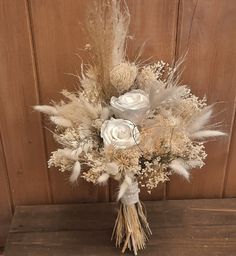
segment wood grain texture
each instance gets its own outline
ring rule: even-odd
[[[52,100],[58,100],[62,98],[59,92],[64,89],[75,90],[77,80],[72,76],[65,73],[78,73],[80,69],[81,60],[75,55],[84,53],[80,50],[86,45],[86,39],[81,28],[80,21],[83,25],[85,18],[85,11],[89,1],[63,0],[54,1],[40,0],[30,0],[30,10],[32,22],[32,28],[34,35],[35,50],[37,55],[37,69],[39,78],[40,92],[40,104],[47,104]],[[68,177],[69,173],[59,173],[55,168],[50,170],[50,177],[54,202],[56,203],[86,201],[104,201],[108,200],[108,188],[96,186],[92,185],[80,180],[78,185],[72,186],[69,184]],[[50,133],[46,132],[47,155],[49,159],[50,152],[56,149],[56,145]],[[44,120],[46,124],[48,120]]]
[[[221,120],[223,124],[222,128],[229,135],[207,144],[207,148],[208,156],[205,167],[201,170],[193,171],[190,184],[177,177],[172,179],[167,188],[167,194],[168,198],[214,198],[221,197],[223,189],[232,128],[233,123],[236,88],[235,84],[236,78],[235,72],[236,68],[235,57],[236,59],[236,32],[233,24],[236,24],[236,6],[235,1],[231,0],[227,1],[207,0],[193,1],[181,1],[180,4],[177,39],[177,55],[181,56],[188,50],[183,79],[184,83],[190,84],[193,91],[196,95],[202,96],[207,95],[209,103],[219,102],[215,108],[215,121]]]
[[[42,256],[55,255],[120,255],[119,249],[115,248],[110,238],[116,215],[116,205],[112,203],[101,203],[99,204],[63,205],[17,207],[5,251],[5,256],[22,255]],[[236,235],[235,231],[236,225],[236,199],[226,199],[222,200],[186,200],[154,202],[146,202],[149,220],[153,233],[146,249],[138,254],[152,256],[150,255],[203,256],[219,255],[222,256],[231,256],[235,255],[236,247]],[[127,253],[124,255],[131,255],[133,254]]]
[[[236,152],[236,120],[234,116],[234,124],[232,127],[232,135],[231,139],[230,146],[228,161],[225,178],[224,188],[223,193],[223,197],[236,197],[236,183],[235,185],[236,177],[236,156],[235,158]]]
[[[37,104],[38,99],[34,71],[34,64],[32,54],[26,2],[22,0],[7,1],[9,0],[4,0],[0,2],[0,60],[0,78],[1,82],[0,91],[0,105],[1,127],[2,141],[4,149],[12,196],[15,205],[21,204],[46,203],[50,203],[50,193],[49,189],[42,133],[41,122],[38,116],[32,113],[32,106]]]
[[[11,220],[12,214],[12,200],[10,190],[6,164],[4,150],[3,152],[2,139],[0,135],[0,245],[1,245],[5,244],[5,240],[8,232]],[[0,250],[0,255],[1,253],[1,248]]]

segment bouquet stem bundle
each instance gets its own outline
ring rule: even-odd
[[[124,253],[127,248],[132,251],[133,249],[134,254],[137,255],[137,251],[146,248],[146,243],[149,237],[152,233],[150,229],[148,224],[144,207],[140,201],[138,195],[139,191],[137,183],[133,183],[127,190],[125,194],[122,198],[120,203],[117,218],[114,227],[112,235],[112,239],[114,239],[116,247],[122,247],[122,253]],[[137,190],[133,193],[134,188]]]

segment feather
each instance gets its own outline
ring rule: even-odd
[[[159,105],[169,103],[174,101],[175,102],[179,100],[184,94],[186,90],[186,87],[184,86],[174,86],[166,87],[154,85],[150,90],[149,98],[150,102],[150,105],[151,109],[157,108]]]
[[[116,175],[119,171],[119,166],[114,162],[110,162],[112,163],[108,163],[105,168],[107,173],[109,173],[111,175]]]
[[[202,131],[198,131],[192,134],[191,133],[191,137],[190,135],[191,139],[202,139],[211,137],[224,136],[227,134],[225,133],[220,131],[212,130],[200,130]]]
[[[192,117],[187,126],[187,131],[190,135],[191,134],[195,132],[198,131],[204,127],[209,121],[212,115],[213,111],[213,106],[211,105],[206,107],[199,113],[198,113]]]
[[[69,120],[62,117],[56,116],[51,116],[50,119],[52,122],[59,126],[66,127],[70,127],[72,126],[72,122]]]
[[[179,158],[174,160],[169,164],[169,167],[176,173],[184,177],[188,180],[189,180],[189,172],[187,170],[186,165],[185,165],[183,160]]]
[[[100,118],[101,119],[105,120],[109,119],[110,113],[110,109],[108,107],[104,107],[102,110]]]
[[[105,173],[103,173],[97,180],[97,182],[103,184],[107,182],[109,178],[109,174]]]
[[[77,160],[77,159],[82,152],[83,150],[80,146],[79,148],[72,150],[71,154],[73,158]]]
[[[120,186],[120,187],[117,200],[120,200],[123,196],[128,188],[132,183],[132,179],[128,176],[126,175],[124,180]]]
[[[81,154],[82,150],[81,148],[75,149],[77,150],[72,150],[68,148],[63,148],[65,149],[60,149],[57,151],[61,153],[60,154],[64,157],[75,161],[78,160],[78,156]]]
[[[81,166],[79,161],[76,161],[73,167],[72,172],[72,173],[69,179],[71,183],[74,183],[78,178],[80,174],[81,170]]]
[[[33,107],[35,110],[41,112],[45,114],[52,115],[57,115],[58,113],[57,109],[55,107],[47,105],[37,105]]]

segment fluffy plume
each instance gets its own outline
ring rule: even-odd
[[[100,176],[99,177],[97,180],[98,183],[103,184],[107,182],[109,178],[109,174],[105,173],[104,173]]]
[[[117,200],[120,200],[125,193],[128,188],[132,183],[132,179],[128,176],[126,174],[124,181],[121,183],[119,191]]]
[[[67,158],[75,161],[77,160],[79,155],[81,154],[82,150],[81,148],[75,149],[77,150],[72,150],[68,148],[63,148],[65,149],[59,149],[58,152],[63,156]]]
[[[162,82],[158,82],[150,89],[150,93],[149,96],[151,109],[155,109],[156,108],[162,104],[177,102],[178,102],[179,99],[185,94],[186,88],[185,86],[176,86],[164,87],[164,85]]]
[[[76,161],[73,167],[72,172],[72,173],[69,179],[71,183],[72,183],[76,182],[80,174],[81,170],[81,166],[79,161]]]
[[[47,105],[37,105],[33,107],[35,110],[41,112],[45,114],[52,115],[57,115],[58,113],[57,109],[55,107]]]
[[[225,136],[227,134],[225,133],[220,131],[210,130],[201,130],[203,131],[199,131],[191,134],[191,139],[203,139],[211,137]]]
[[[105,120],[109,119],[110,113],[110,111],[108,107],[104,107],[101,112],[101,116],[99,117],[103,120]]]
[[[119,64],[124,61],[125,53],[125,43],[129,25],[130,19],[129,11],[126,7],[122,10],[120,1],[99,0],[94,2],[94,6],[90,7],[89,18],[87,24],[87,29],[90,42],[92,47],[91,48],[94,54],[94,63],[96,67],[97,71],[99,75],[98,80],[100,87],[100,95],[108,101],[112,96],[116,94],[115,88],[110,85],[110,70],[115,66]]]
[[[69,120],[62,117],[56,116],[51,116],[50,119],[53,123],[59,126],[66,127],[70,127],[72,126],[72,122]]]
[[[84,122],[84,123],[88,123],[92,120],[99,118],[103,109],[101,105],[101,103],[93,103],[89,102],[86,98],[81,95],[79,96],[81,97],[75,97],[77,96],[66,91],[63,91],[63,95],[70,100],[67,104],[64,103],[56,106],[58,111],[58,115],[59,115],[64,118],[65,117],[70,120],[78,124]]]
[[[201,110],[200,113],[197,113],[192,117],[187,126],[187,130],[189,134],[191,134],[202,129],[209,121],[212,115],[213,111],[213,107],[214,106],[210,105]]]
[[[116,175],[119,171],[119,167],[116,163],[112,162],[107,164],[105,169],[107,173],[109,173],[111,175]]]
[[[181,159],[176,159],[172,161],[169,165],[170,168],[176,173],[184,177],[188,180],[189,180],[189,173],[186,168],[186,166],[183,160]]]

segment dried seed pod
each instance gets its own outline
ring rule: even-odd
[[[145,90],[145,89],[149,89],[153,83],[154,82],[157,80],[157,76],[153,70],[148,66],[146,68],[145,66],[137,76],[137,80],[138,88]]]
[[[128,90],[133,84],[137,76],[138,70],[138,69],[134,63],[132,63],[124,62],[114,67],[110,72],[110,81],[113,86],[119,91],[117,92],[122,92]]]

